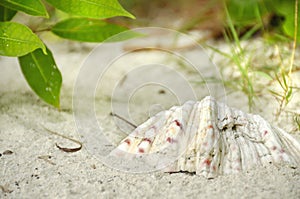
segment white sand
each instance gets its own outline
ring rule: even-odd
[[[208,180],[202,177],[183,173],[170,174],[159,172],[136,174],[125,173],[105,166],[85,148],[75,153],[66,153],[58,149],[55,145],[55,142],[65,147],[76,147],[76,144],[47,132],[41,125],[70,137],[80,139],[76,129],[72,111],[72,95],[74,82],[82,62],[90,50],[90,46],[64,42],[59,44],[49,44],[60,67],[64,78],[64,82],[61,94],[61,112],[50,107],[36,97],[25,82],[15,58],[0,57],[1,72],[0,77],[0,151],[1,155],[0,160],[0,198],[122,198],[300,198],[300,168],[295,169],[288,166],[271,166],[267,168],[259,168],[233,175],[220,176],[215,179]],[[158,86],[148,92],[144,91],[137,95],[134,102],[136,106],[131,109],[132,116],[137,123],[146,119],[149,114],[143,107],[149,107],[149,103],[160,102],[160,106],[152,106],[150,112],[156,112],[169,106],[175,101],[169,91],[163,96],[157,92]],[[108,85],[96,100],[97,118],[102,122],[105,131],[112,132],[117,129],[113,125],[112,118],[108,115],[111,110],[107,94],[105,89],[110,90]],[[247,111],[247,102],[245,97],[239,93],[227,96],[230,105]],[[275,111],[265,111],[263,99],[258,104],[261,108],[261,114],[265,113],[269,121],[274,120],[270,116]],[[291,117],[281,118],[290,122],[277,124],[286,130],[292,130]],[[115,70],[108,79],[112,81],[123,71]],[[113,136],[115,144],[126,135],[121,134]],[[10,150],[14,153],[8,155],[1,154],[6,150]],[[274,110],[277,104],[273,103],[268,103]],[[203,89],[199,84],[195,91]],[[120,103],[126,105],[122,99],[118,99]],[[296,137],[300,132],[292,132]],[[145,59],[136,57],[137,61]],[[300,110],[294,105],[295,111]],[[135,59],[134,55],[128,59]],[[82,49],[83,45],[87,49]]]

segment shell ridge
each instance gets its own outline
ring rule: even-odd
[[[259,115],[245,113],[237,109],[230,107],[223,103],[218,102],[212,97],[209,96],[198,102],[189,101],[180,106],[174,106],[168,111],[164,111],[154,116],[139,126],[128,136],[121,143],[116,149],[125,149],[125,152],[136,154],[143,153],[153,153],[168,154],[178,155],[177,159],[166,168],[166,171],[173,172],[185,171],[194,172],[207,178],[213,178],[220,174],[236,173],[242,170],[247,170],[260,165],[279,164],[285,162],[285,163],[300,164],[300,143],[293,136],[279,128],[272,125]],[[129,142],[130,146],[125,148]]]

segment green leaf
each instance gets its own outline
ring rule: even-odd
[[[84,18],[69,18],[58,23],[52,28],[52,32],[59,36],[63,38],[80,41],[89,42],[102,42],[116,34],[120,33],[127,30],[126,28],[114,24],[110,24],[101,20],[92,19]],[[131,30],[128,34],[118,37],[113,38],[113,39],[109,41],[118,41],[127,39],[135,37],[140,34],[132,32]]]
[[[9,21],[14,17],[17,12],[18,11],[12,10],[11,9],[1,6],[0,7],[0,21]]]
[[[267,9],[269,6],[270,0],[263,0],[265,1],[259,0],[228,0],[227,2],[226,0],[226,5],[232,19],[235,25],[237,24],[241,24],[243,25],[247,24],[256,23],[260,20],[260,16],[266,13],[269,10]]]
[[[258,76],[262,77],[270,81],[274,80],[273,79],[269,74],[262,71],[254,71],[253,73]]]
[[[47,54],[44,54],[42,50],[38,49],[28,54],[18,58],[23,73],[28,83],[32,89],[41,99],[55,107],[59,108],[60,104],[60,90],[62,82],[62,77],[60,72],[57,66],[50,50],[46,47]]]
[[[33,51],[34,50],[38,48],[42,48],[45,53],[46,49],[43,43],[28,27],[18,23],[12,22],[0,22],[0,55],[9,56],[21,56]]]
[[[24,12],[30,15],[37,16],[43,16],[48,18],[49,17],[47,12],[44,6],[40,1],[41,0],[1,0],[0,3],[0,5],[4,6],[13,10],[16,10]]]
[[[285,17],[285,20],[282,27],[285,34],[291,37],[292,38],[294,38],[294,34],[296,30],[297,32],[297,41],[300,42],[300,18],[299,14],[300,8],[300,2],[298,2],[297,25],[297,31],[295,28],[295,1],[293,0],[286,0],[284,1],[279,1],[277,2],[276,11],[281,14]]]
[[[283,25],[283,29],[285,34],[292,38],[294,38],[295,29],[294,18],[286,18],[286,20]],[[297,34],[296,32],[297,36],[297,41],[300,42],[300,21],[298,17],[298,21]]]
[[[48,2],[54,7],[70,14],[73,14],[79,16],[85,17],[102,19],[117,16],[124,16],[132,18],[136,18],[133,15],[128,12],[121,6],[117,0],[45,0]]]

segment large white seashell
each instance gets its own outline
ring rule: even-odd
[[[169,110],[161,112],[148,120],[136,128],[129,136],[124,139],[116,149],[112,151],[111,155],[124,158],[128,154],[134,154],[136,158],[141,154],[151,154],[159,153],[168,147],[177,153],[178,158],[169,165],[166,165],[165,171],[170,172],[177,172],[181,171],[194,172],[198,175],[204,176],[208,178],[213,178],[220,174],[228,174],[250,169],[259,165],[266,166],[272,164],[278,165],[282,163],[287,163],[297,167],[300,162],[300,146],[299,142],[286,132],[279,128],[271,126],[268,122],[258,115],[248,114],[220,103],[209,96],[198,102],[188,101],[183,106],[173,107]]]

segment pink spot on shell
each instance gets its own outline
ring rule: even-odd
[[[275,150],[278,148],[275,146],[274,146],[270,149]]]
[[[211,160],[207,159],[204,161],[204,165],[205,164],[209,166],[211,164]]]
[[[173,143],[173,139],[169,137],[165,140],[168,141],[166,142]]]
[[[152,143],[152,142],[149,138],[145,138],[141,141],[146,141],[150,143]]]
[[[212,167],[213,171],[216,171],[216,166],[214,166]]]
[[[172,143],[176,143],[177,142],[176,139],[174,139],[170,137],[169,137],[165,140],[168,142],[172,144]]]
[[[264,136],[269,133],[268,132],[266,129],[264,132]]]
[[[132,142],[128,139],[124,140],[124,143],[127,143],[129,146],[131,143]]]
[[[138,152],[140,153],[144,153],[145,152],[144,149],[140,148],[139,148]]]
[[[212,129],[213,127],[213,125],[210,125],[206,128],[208,129]]]
[[[175,122],[177,126],[181,127],[181,123],[177,120],[174,120],[174,122]]]

